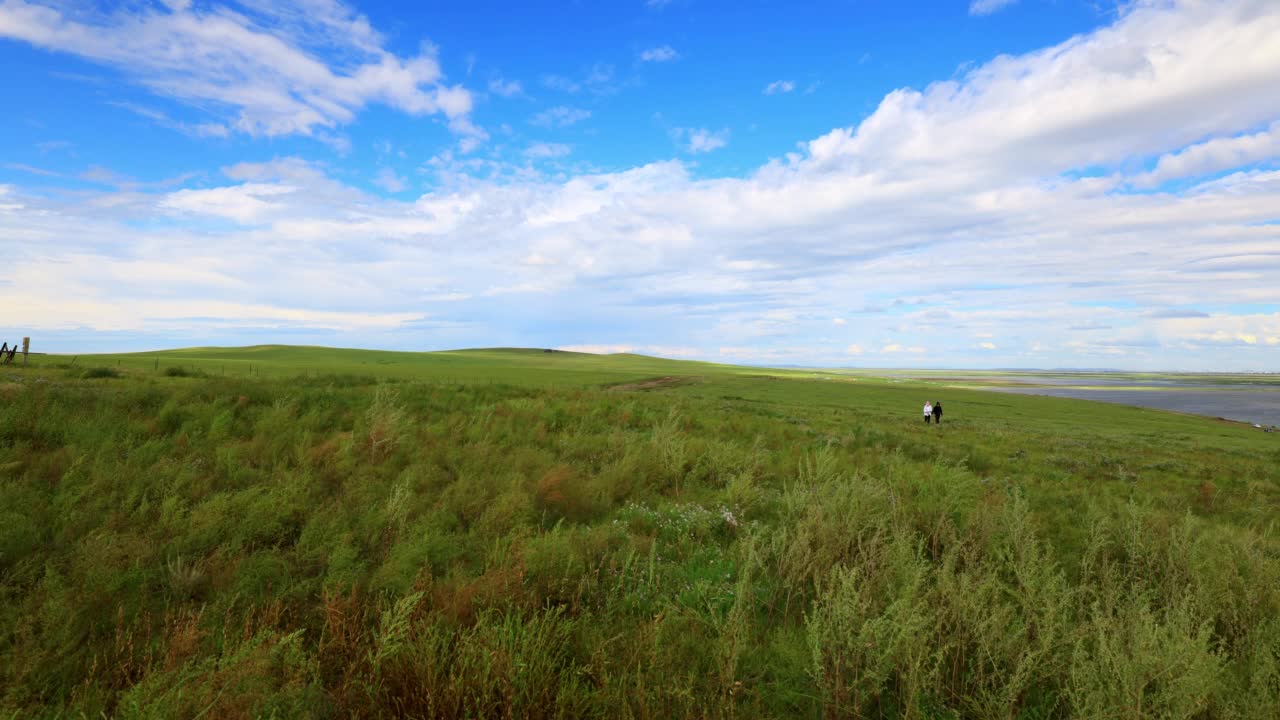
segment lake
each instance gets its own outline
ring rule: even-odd
[[[1280,388],[1274,381],[1250,383],[1235,376],[1230,384],[1213,383],[1202,376],[1180,380],[1175,376],[1163,376],[1157,380],[1083,373],[1078,375],[1070,374],[1037,375],[1031,374],[986,374],[967,377],[953,376],[948,380],[978,380],[981,388],[1010,393],[1043,395],[1100,401],[1188,413],[1258,424],[1280,426]]]

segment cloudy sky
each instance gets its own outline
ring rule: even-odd
[[[90,4],[64,0],[0,0],[0,340],[32,335],[35,349],[70,352],[278,342],[418,350],[489,346],[559,347],[741,362],[809,365],[1280,370],[1280,3],[1275,0],[906,0],[902,2],[662,0],[550,3],[446,2],[347,5],[333,0]]]

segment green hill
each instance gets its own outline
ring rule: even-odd
[[[632,355],[598,355],[538,349],[484,349],[435,352],[406,352],[269,345],[238,348],[194,348],[127,354],[80,357],[77,362],[83,365],[102,365],[140,371],[180,367],[215,375],[267,377],[288,377],[307,374],[352,374],[394,379],[491,382],[523,385],[572,384],[590,385],[652,375],[712,372],[730,374],[743,371],[733,367]],[[52,362],[65,362],[67,358],[49,357]]]
[[[0,666],[0,717],[1023,717],[1274,717],[1280,714],[1280,482],[1278,438],[1231,423],[1109,404],[983,392],[894,378],[516,349],[415,353],[262,346],[43,359],[0,374]],[[925,397],[945,401],[944,424],[925,426],[916,415]]]

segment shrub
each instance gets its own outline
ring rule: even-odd
[[[86,379],[94,379],[115,378],[120,377],[120,373],[116,369],[107,367],[93,367],[87,368],[80,372],[79,377]]]
[[[180,366],[168,366],[163,371],[163,375],[167,377],[181,377],[185,378],[194,377],[206,377],[205,373],[201,371]]]

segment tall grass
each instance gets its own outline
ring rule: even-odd
[[[73,377],[70,370],[32,374],[0,404],[0,658],[0,717],[437,717],[1263,718],[1280,716],[1280,548],[1271,523],[1280,498],[1273,447],[1215,448],[1210,435],[1146,444],[1089,432],[1059,438],[1006,426],[990,431],[960,421],[927,431],[914,422],[803,403],[734,401],[690,385],[671,393],[307,377],[288,380],[152,375]],[[1090,458],[1124,458],[1125,472]]]

